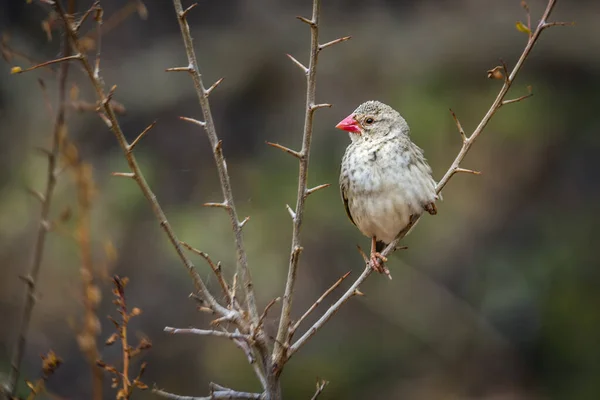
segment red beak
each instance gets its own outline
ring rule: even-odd
[[[338,130],[339,129],[350,132],[359,133],[361,132],[358,122],[355,118],[354,114],[351,114],[344,119],[335,126]]]

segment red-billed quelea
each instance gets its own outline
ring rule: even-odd
[[[432,172],[420,148],[410,140],[408,124],[400,114],[389,106],[377,101],[367,101],[359,106],[355,111],[339,123],[336,128],[349,132],[351,141],[343,157],[339,182],[342,197],[348,216],[361,232],[372,239],[370,257],[370,264],[377,272],[386,272],[384,265],[385,258],[381,256],[382,242],[389,245],[409,223],[411,217],[421,215],[425,210],[433,215],[437,213],[435,202],[437,198]]]

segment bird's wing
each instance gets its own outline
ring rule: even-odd
[[[340,190],[346,213],[351,222],[355,225],[357,225],[356,224],[350,212],[347,195],[347,185],[341,182],[340,186]]]

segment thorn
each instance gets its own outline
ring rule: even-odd
[[[132,143],[127,146],[127,151],[129,152],[133,151],[134,148],[145,135],[149,130],[150,130],[156,125],[157,121],[153,121],[149,126],[144,129]]]
[[[207,98],[211,93],[224,79],[225,78],[221,78],[215,82],[209,89],[205,90],[204,94]]]
[[[296,18],[312,27],[316,27],[316,23],[313,21],[301,16],[297,16]]]
[[[38,152],[39,152],[48,157],[51,157],[52,155],[52,154],[49,150],[42,147],[37,146],[33,149]]]
[[[113,85],[109,91],[108,95],[106,97],[102,102],[102,106],[105,106],[109,104],[117,88],[117,85]]]
[[[184,121],[190,122],[198,125],[202,127],[205,127],[206,123],[202,121],[197,120],[192,118],[184,117],[180,116],[179,118]]]
[[[294,221],[295,221],[296,218],[296,214],[287,203],[286,206],[288,212]]]
[[[359,252],[363,258],[366,264],[367,263],[369,262],[369,259],[360,246],[360,245],[357,244],[357,248]]]
[[[358,288],[353,291],[353,295],[358,296],[364,296],[364,294],[365,293],[361,292]]]
[[[111,174],[112,176],[121,177],[131,178],[135,178],[135,173],[131,172],[112,172]]]
[[[208,202],[210,203],[204,203],[203,206],[208,207],[212,207],[228,209],[231,207],[229,205],[223,202],[224,203],[212,203]]]
[[[35,197],[36,198],[41,202],[39,203],[45,203],[45,196],[40,192],[30,188],[27,188],[28,193]]]
[[[464,144],[467,140],[466,134],[465,133],[460,122],[455,114],[451,108],[450,111],[458,129],[462,139],[462,141]]]
[[[193,3],[193,4],[188,7],[188,8],[181,12],[179,16],[181,19],[185,19],[188,13],[199,4],[197,3]]]
[[[351,39],[351,36],[345,36],[326,43],[318,46],[318,49],[319,51],[331,46],[348,40]]]
[[[165,72],[186,72],[190,73],[193,72],[193,68],[189,66],[185,67],[174,67],[165,69]]]
[[[328,108],[332,107],[332,105],[327,103],[323,103],[319,104],[314,104],[310,106],[310,110],[313,111],[320,108]]]
[[[331,184],[326,183],[328,184],[323,184],[310,189],[306,190],[306,194],[305,195],[307,196],[319,190],[329,187]]]
[[[245,225],[250,219],[250,218],[248,215],[242,222],[238,223],[239,227],[239,228],[243,228]]]
[[[556,26],[574,26],[575,24],[575,22],[571,21],[573,22],[553,22],[545,23],[541,24],[541,29],[544,29]]]
[[[304,65],[291,55],[290,54],[286,54],[290,59],[293,62],[306,74],[309,72],[308,68],[304,66]]]
[[[502,59],[500,59],[501,65],[502,63],[502,68],[504,75],[504,79],[505,83],[509,83],[509,76],[510,76],[506,62]]]
[[[477,175],[481,175],[481,173],[482,172],[473,170],[461,168],[456,168],[455,171],[455,173],[467,173]]]
[[[35,284],[34,280],[32,276],[28,274],[29,275],[19,275],[18,277],[31,288],[34,288]]]
[[[518,97],[518,98],[507,100],[502,101],[501,105],[505,105],[514,103],[519,102],[533,96],[533,93],[530,92],[529,94]],[[530,87],[529,88],[530,90]]]
[[[281,150],[299,159],[302,157],[300,153],[296,151],[290,149],[284,146],[279,144],[266,141],[265,143],[268,145]]]

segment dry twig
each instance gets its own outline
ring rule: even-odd
[[[46,154],[48,158],[48,165],[46,187],[44,194],[38,198],[42,199],[40,219],[32,263],[27,276],[23,279],[27,284],[26,295],[18,333],[17,342],[13,349],[9,379],[8,383],[11,397],[15,396],[18,384],[21,364],[26,346],[27,334],[33,310],[36,300],[36,290],[39,272],[41,267],[47,233],[50,227],[49,218],[51,202],[57,180],[58,158],[62,139],[66,131],[66,86],[69,68],[69,62],[63,62],[60,67],[58,78],[58,107],[52,135],[52,143],[51,148]],[[68,38],[64,38],[63,47],[63,61],[67,61],[72,58]],[[36,69],[33,67],[27,70]]]

